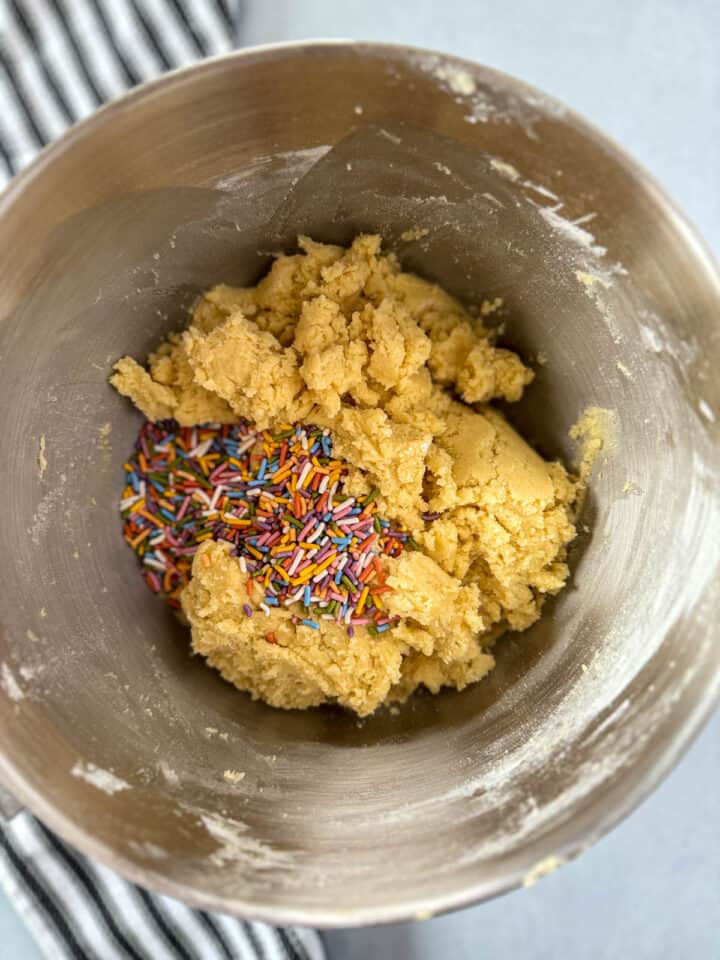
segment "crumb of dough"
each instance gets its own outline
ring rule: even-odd
[[[405,242],[410,242],[419,240],[428,235],[429,235],[429,228],[413,228],[405,231],[400,235],[400,239]]]
[[[617,418],[615,412],[608,409],[596,407],[588,407],[577,422],[572,426],[569,432],[569,437],[579,443],[580,454],[576,468],[581,481],[586,482],[590,475],[594,464],[601,452],[612,450],[616,442],[617,424]]]
[[[43,478],[48,466],[48,462],[46,454],[47,448],[46,436],[42,433],[39,439],[39,446],[37,459],[38,469],[38,476],[41,480]]]
[[[147,368],[127,356],[116,364],[111,382],[151,419],[175,418],[183,426],[247,419],[262,427],[300,420],[330,429],[335,454],[348,462],[347,495],[360,496],[375,488],[380,514],[405,526],[419,547],[387,562],[386,610],[400,619],[394,628],[376,636],[360,625],[351,637],[343,624],[320,618],[318,630],[293,622],[290,608],[269,608],[266,615],[245,616],[245,601],[256,611],[262,596],[247,597],[241,566],[227,544],[206,540],[195,554],[191,580],[182,595],[182,608],[192,630],[193,648],[234,685],[279,708],[305,708],[334,701],[365,717],[383,703],[404,700],[420,685],[435,693],[446,685],[462,689],[494,668],[491,645],[505,629],[524,630],[539,618],[545,598],[561,590],[567,577],[566,547],[575,536],[574,516],[589,465],[574,479],[559,462],[545,462],[490,404],[491,400],[518,401],[534,375],[514,353],[495,345],[493,332],[483,326],[482,317],[501,305],[495,299],[475,316],[440,287],[402,270],[395,255],[382,253],[379,236],[360,235],[348,249],[299,238],[300,253],[277,258],[268,274],[254,288],[215,287],[198,300],[188,330],[171,335],[148,359]],[[575,427],[577,438],[591,436],[590,420]]]
[[[236,784],[242,781],[246,776],[245,772],[238,771],[233,769],[228,769],[224,771],[223,776],[226,781],[233,784]]]

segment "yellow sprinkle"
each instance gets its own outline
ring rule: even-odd
[[[273,568],[286,582],[290,583],[290,578],[286,570],[276,564],[272,564]]]
[[[301,574],[296,577],[291,581],[293,585],[297,586],[305,584],[308,581],[316,574],[315,564],[312,564],[304,570],[303,570]]]
[[[245,527],[251,525],[252,521],[243,519],[239,519],[223,515],[220,519],[229,526],[238,528]]]
[[[365,586],[362,591],[356,610],[356,614],[361,614],[367,600],[369,592],[368,586]]]
[[[195,538],[196,542],[201,542],[210,539],[213,535],[213,531],[208,532],[203,534]]]
[[[331,563],[335,560],[337,555],[337,551],[334,551],[320,563],[318,564],[315,572],[318,574],[322,572],[329,567]]]

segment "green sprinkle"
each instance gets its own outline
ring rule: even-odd
[[[377,497],[379,493],[379,489],[376,487],[374,487],[363,501],[363,506],[366,507],[372,503]]]

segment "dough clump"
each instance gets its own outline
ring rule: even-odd
[[[256,609],[262,599],[259,587],[248,600],[240,563],[225,543],[205,542],[195,554],[191,581],[182,594],[182,608],[191,626],[193,647],[230,682],[277,707],[305,708],[331,701],[366,715],[387,701],[404,699],[420,684],[434,692],[447,685],[460,689],[489,672],[495,663],[489,648],[503,629],[524,630],[539,618],[545,598],[560,591],[567,577],[566,548],[575,535],[574,511],[582,486],[560,463],[545,462],[489,403],[494,400],[518,401],[533,375],[516,354],[498,347],[482,321],[436,285],[403,271],[393,254],[383,254],[378,236],[360,235],[348,249],[300,238],[300,254],[277,257],[267,275],[253,288],[214,287],[197,302],[188,330],[171,335],[148,359],[147,369],[128,356],[117,362],[111,383],[151,420],[174,418],[183,426],[249,420],[261,427],[301,421],[331,430],[334,455],[348,461],[347,495],[361,496],[376,488],[380,514],[405,526],[420,548],[387,562],[386,608],[400,620],[393,629],[374,637],[362,626],[350,637],[344,625],[321,619],[319,631],[292,621],[289,608],[272,608],[267,615],[244,616],[244,602]]]

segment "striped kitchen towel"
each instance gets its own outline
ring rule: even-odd
[[[31,160],[40,148],[61,134],[66,127],[137,84],[204,56],[230,51],[241,42],[241,0],[0,0],[0,187]],[[323,960],[324,950],[316,932],[294,928],[281,929],[191,909],[171,898],[147,892],[78,854],[25,810],[0,827],[0,885],[20,913],[44,956],[57,960],[277,960]],[[0,945],[0,955],[12,960],[9,956]]]
[[[325,954],[318,934],[303,928],[281,928],[192,909],[169,897],[150,893],[126,881],[107,868],[82,857],[25,810],[11,819],[0,831],[0,886],[25,922],[43,955],[51,960],[322,960]],[[0,947],[0,955],[11,960],[23,960],[9,955]]]
[[[241,43],[242,0],[0,0],[0,186],[29,162],[40,148],[61,134],[67,126],[91,114],[101,103],[114,99],[129,88],[199,58],[229,51]]]

